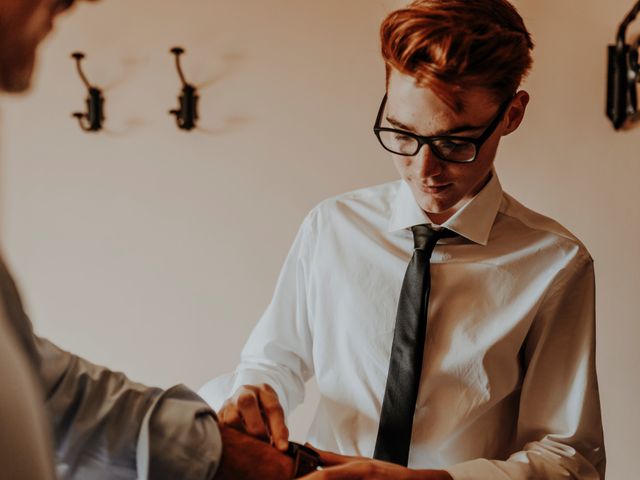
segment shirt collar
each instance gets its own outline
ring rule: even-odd
[[[487,244],[490,232],[502,201],[503,192],[495,170],[491,178],[482,190],[448,220],[442,226],[476,243],[483,245]],[[388,228],[389,232],[409,228],[415,225],[424,224],[434,224],[418,204],[409,186],[405,181],[401,181],[392,206],[392,210]]]

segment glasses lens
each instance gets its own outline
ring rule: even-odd
[[[464,163],[472,162],[475,158],[477,153],[476,147],[474,144],[467,141],[451,138],[446,138],[433,141],[431,146],[434,150],[436,154],[445,160],[453,162]]]
[[[418,141],[413,137],[397,132],[385,131],[378,132],[379,139],[385,148],[390,151],[402,155],[414,155],[418,152],[419,145]]]

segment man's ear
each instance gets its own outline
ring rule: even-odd
[[[520,125],[524,117],[526,109],[530,99],[529,93],[523,90],[517,93],[512,101],[510,106],[505,116],[506,125],[502,135],[505,136],[515,131]]]

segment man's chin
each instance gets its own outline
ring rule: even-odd
[[[14,51],[0,52],[0,92],[17,93],[23,93],[30,89],[35,68],[35,64],[36,54],[35,49],[15,47]]]
[[[418,205],[427,213],[440,214],[444,214],[454,206],[455,202],[450,200],[447,198],[440,197],[436,195],[428,195],[423,193],[417,197],[417,201]]]
[[[15,74],[15,73],[11,75],[5,76],[0,73],[0,92],[4,92],[12,94],[18,94],[27,92],[31,87],[32,71],[31,69],[27,72],[19,72],[19,74]]]
[[[455,213],[454,209],[455,205],[449,202],[439,201],[435,201],[435,199],[430,198],[428,199],[421,199],[422,201],[417,202],[422,209],[431,219],[433,221],[440,224],[443,223]]]

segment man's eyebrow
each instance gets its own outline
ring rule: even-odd
[[[469,132],[484,129],[488,126],[484,125],[476,125],[466,124],[445,131],[437,132],[433,136],[445,136],[452,135],[463,132]],[[405,124],[397,120],[390,116],[386,116],[386,120],[395,127],[399,129],[405,130],[416,134],[416,130],[411,126]]]

